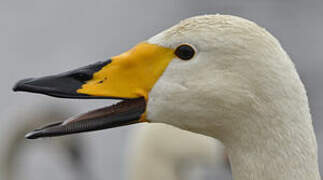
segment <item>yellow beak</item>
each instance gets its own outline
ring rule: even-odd
[[[164,71],[171,60],[175,57],[174,50],[156,45],[145,43],[140,43],[132,49],[120,55],[111,58],[111,63],[107,65],[97,72],[93,74],[93,78],[85,83],[81,88],[77,90],[77,93],[85,94],[93,96],[113,97],[124,98],[132,98],[143,97],[147,100],[149,92],[155,83]]]

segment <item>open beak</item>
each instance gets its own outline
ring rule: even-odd
[[[153,86],[162,74],[171,60],[175,57],[174,52],[175,50],[144,42],[137,45],[132,49],[118,56],[112,57],[111,59],[80,68],[70,71],[55,75],[38,78],[30,78],[19,81],[13,88],[14,91],[23,91],[43,94],[56,97],[66,98],[97,99],[121,99],[122,101],[114,105],[92,111],[73,117],[61,122],[51,124],[33,131],[27,134],[26,138],[31,139],[63,135],[104,129],[127,125],[142,122],[148,122],[145,118],[146,105],[148,100],[149,93]]]

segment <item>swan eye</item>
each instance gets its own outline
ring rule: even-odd
[[[185,44],[178,46],[175,51],[175,55],[179,58],[183,60],[188,60],[192,59],[195,53],[194,49],[189,45]]]

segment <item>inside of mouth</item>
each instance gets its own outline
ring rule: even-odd
[[[35,130],[27,134],[25,138],[32,139],[43,137],[47,137],[58,136],[64,135],[98,130],[138,123],[145,111],[146,107],[146,100],[142,97],[140,98],[123,100],[113,105],[90,111],[70,118],[62,122],[57,122]]]
[[[126,113],[130,113],[134,110],[136,111],[141,109],[145,107],[145,103],[144,99],[140,98],[136,98],[138,99],[133,99],[123,100],[117,103],[112,105],[90,111],[89,112],[74,116],[66,120],[62,123],[62,125],[66,125],[72,123],[76,123],[79,121],[81,121],[93,119],[97,119],[103,117],[109,117],[109,116],[117,114],[118,115]]]

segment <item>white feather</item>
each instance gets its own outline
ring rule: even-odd
[[[187,172],[192,170],[197,167],[209,167],[213,171],[212,175],[216,176],[218,174],[231,179],[228,172],[228,164],[227,157],[222,144],[216,140],[212,138],[176,128],[168,125],[156,123],[157,124],[147,124],[137,129],[132,135],[129,156],[126,160],[127,166],[127,179],[134,180],[165,180],[163,179],[174,180],[187,179],[187,176],[193,175]]]
[[[277,40],[269,32],[250,21],[239,17],[224,15],[206,15],[187,19],[148,40],[151,43],[173,48],[183,43],[191,44],[197,51],[195,57],[189,61],[183,61],[176,58],[171,62],[164,73],[151,91],[147,109],[147,116],[150,121],[166,123],[187,130],[219,139],[227,148],[232,167],[234,179],[241,180],[259,179],[264,180],[319,180],[320,176],[318,171],[317,146],[305,89],[292,62]]]

